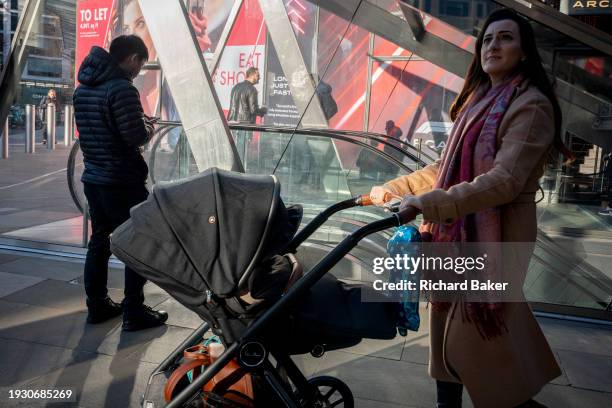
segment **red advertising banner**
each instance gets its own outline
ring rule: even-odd
[[[77,74],[83,60],[93,46],[97,46],[106,47],[110,41],[111,31],[111,22],[114,18],[115,14],[115,0],[80,0],[77,2],[76,17],[76,21],[77,33],[76,38],[75,65]]]
[[[231,89],[237,84],[245,80],[246,70],[250,67],[258,67],[263,79],[264,75],[265,59],[266,28],[258,0],[245,0],[238,14],[233,28],[225,46],[222,57],[216,70],[212,76],[216,91],[222,107],[226,113],[229,107]],[[258,90],[259,103],[262,104],[262,81],[255,86]]]

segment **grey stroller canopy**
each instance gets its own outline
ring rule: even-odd
[[[115,230],[111,238],[112,250],[120,258],[137,267],[163,288],[175,294],[180,293],[181,302],[195,306],[204,303],[202,298],[208,290],[220,297],[233,297],[247,287],[249,275],[260,261],[283,250],[297,230],[301,218],[290,214],[280,198],[280,185],[275,176],[248,175],[211,168],[197,175],[180,181],[156,185],[148,199],[131,210],[131,218]]]

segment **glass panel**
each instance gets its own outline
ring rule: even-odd
[[[74,47],[76,2],[44,2],[40,18],[33,22],[33,30],[27,42],[26,62],[17,87],[14,102],[9,112],[10,157],[0,163],[1,184],[0,189],[0,237],[6,237],[82,246],[82,235],[83,217],[73,201],[67,182],[67,163],[72,146],[64,144],[64,110],[66,105],[71,104],[74,85]],[[33,105],[34,141],[34,153],[26,153],[26,105]],[[45,108],[48,104],[55,106],[55,136],[57,144],[50,149],[50,138],[46,131],[46,124],[51,118]],[[15,12],[11,15],[12,25],[15,29],[20,14]],[[50,97],[50,90],[54,90],[56,98]]]
[[[430,155],[437,157],[445,145],[452,123],[448,114],[450,105],[460,90],[462,79],[418,57],[414,57],[403,61],[374,61],[373,70],[368,131],[379,133],[387,133],[386,126],[390,120],[402,131],[397,133],[401,139],[412,144],[421,145]]]
[[[211,73],[218,99],[226,117],[229,111],[231,90],[236,85],[246,79],[246,70],[250,67],[255,67],[259,69],[261,76],[259,83],[254,85],[258,92],[258,105],[266,104],[264,93],[265,85],[269,79],[265,69],[267,47],[266,42],[266,29],[258,2],[254,0],[244,0],[240,10],[233,25],[216,70]],[[261,122],[261,117],[257,117],[257,121]]]
[[[122,34],[135,34],[142,38],[148,50],[149,57],[149,61],[154,63],[157,59],[157,53],[139,4],[137,0],[119,0],[116,4],[116,13],[117,17],[111,23],[109,29],[112,34],[112,38]],[[140,92],[140,98],[144,112],[150,116],[160,116],[160,103],[159,84],[161,72],[158,70],[143,69],[133,83]]]
[[[365,136],[340,136],[332,144],[333,137],[321,135],[322,136],[286,131],[264,131],[234,128],[232,132],[236,139],[239,154],[248,174],[274,174],[278,176],[283,186],[283,196],[292,202],[297,202],[301,199],[309,199],[314,203],[331,203],[369,192],[371,187],[390,177],[410,172],[417,168],[415,161],[405,156],[401,149],[386,145],[383,139],[371,139]],[[198,173],[186,138],[180,126],[172,126],[160,130],[147,151],[151,177],[153,182],[177,180]],[[350,152],[355,159],[347,165],[341,165],[338,159],[338,151]],[[174,134],[179,136],[173,142]],[[310,196],[303,192],[312,192]]]
[[[612,95],[611,78],[612,57],[581,43],[579,38],[572,38],[561,32],[532,21],[539,52],[546,70],[556,84],[556,92],[563,114],[562,137],[577,159],[570,163],[561,163],[561,159],[551,160],[541,182],[544,192],[538,205],[538,244],[524,288],[529,300],[547,303],[567,305],[604,310],[609,309],[612,278],[610,267],[606,257],[610,252],[609,238],[612,232],[612,213],[605,211],[610,201],[608,168],[604,165],[612,147],[610,140]],[[425,2],[418,3],[421,10],[428,8],[431,20],[426,26],[428,32],[446,40],[474,35],[481,29],[484,17],[497,7],[493,2],[470,1],[460,6],[457,1],[440,1],[437,7],[426,8]],[[452,42],[459,47],[470,50],[469,41]],[[454,36],[447,35],[454,30],[461,34]],[[559,14],[551,8],[550,14]]]
[[[337,112],[330,116],[328,123],[329,128],[336,129],[360,131],[364,129],[363,121],[364,119],[368,65],[366,56],[369,48],[370,33],[363,29],[325,11],[321,10],[317,45],[319,51],[318,66],[319,79],[331,87],[330,94],[337,107]]]

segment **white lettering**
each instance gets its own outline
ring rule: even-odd
[[[383,269],[382,264],[384,260],[384,258],[380,257],[376,257],[378,258],[374,258],[373,267],[373,273],[377,275],[382,274],[384,271],[384,267]]]
[[[508,283],[493,282],[489,280],[482,282],[478,280],[471,280],[471,290],[480,291],[497,291],[506,290]]]

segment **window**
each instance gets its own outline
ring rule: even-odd
[[[62,74],[62,63],[61,59],[38,58],[38,57],[32,55],[28,58],[27,65],[27,74],[31,76],[37,76],[52,77],[61,78]]]
[[[56,16],[48,15],[44,15],[42,23],[42,34],[49,36],[61,36],[60,19]]]
[[[461,17],[465,17],[469,16],[469,2],[465,1],[458,1],[444,0],[440,2],[440,14],[443,15]]]
[[[62,41],[57,39],[41,36],[37,36],[36,43],[36,47],[31,48],[30,55],[41,55],[51,57],[56,57],[60,58],[62,53]]]
[[[482,3],[478,3],[477,6],[477,17],[480,18],[484,17],[484,5]]]
[[[430,13],[431,11],[431,0],[425,0],[424,10],[425,12]]]

